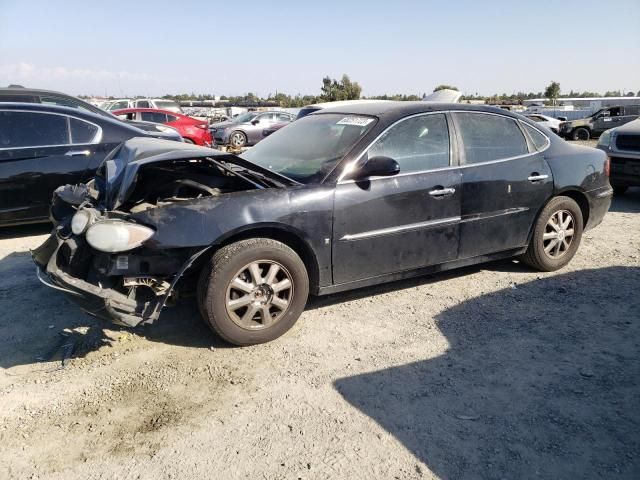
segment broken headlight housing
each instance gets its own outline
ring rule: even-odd
[[[86,239],[90,246],[97,250],[104,252],[111,253],[126,251],[133,249],[141,245],[154,234],[154,230],[145,226],[120,220],[103,220],[92,224],[88,229],[86,235]]]
[[[71,230],[75,235],[79,235],[85,232],[90,225],[96,221],[96,217],[93,211],[89,209],[83,209],[76,212],[73,216],[71,222]]]

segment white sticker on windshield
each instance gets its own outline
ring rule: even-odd
[[[337,122],[337,126],[338,125],[365,126],[369,124],[374,121],[374,119],[366,117],[351,116],[347,116]]]

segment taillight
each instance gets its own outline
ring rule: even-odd
[[[610,175],[610,169],[611,159],[608,155],[607,157],[604,166],[604,173],[608,178]]]
[[[199,128],[207,130],[209,126],[207,123],[203,123],[201,124],[197,124],[195,125],[198,129]]]

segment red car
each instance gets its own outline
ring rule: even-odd
[[[165,110],[145,108],[130,108],[117,110],[110,112],[118,117],[127,120],[145,121],[164,124],[177,130],[186,142],[208,147],[212,147],[212,137],[210,132],[208,123],[176,112]]]

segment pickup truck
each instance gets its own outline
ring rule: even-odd
[[[589,140],[590,138],[597,137],[605,131],[617,127],[621,126],[640,117],[640,104],[636,105],[627,105],[604,108],[599,110],[589,117],[565,122],[560,125],[559,135],[565,139],[578,140]]]
[[[623,126],[604,131],[601,135],[597,147],[605,152],[610,157],[610,181],[615,193],[619,195],[624,193],[630,186],[640,186],[640,119],[637,119]]]

